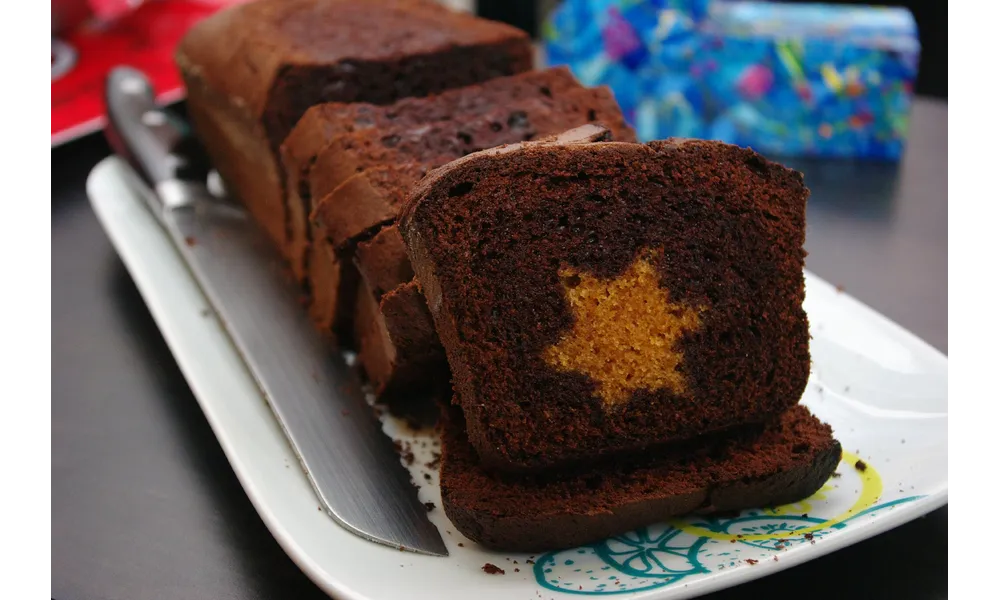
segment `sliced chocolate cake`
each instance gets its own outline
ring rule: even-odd
[[[336,194],[330,194],[351,178],[371,168],[412,160],[429,168],[443,164],[466,154],[499,145],[523,141],[557,133],[588,123],[600,124],[610,129],[616,140],[635,141],[634,133],[625,121],[611,91],[605,87],[589,89],[580,87],[557,95],[548,90],[511,102],[496,102],[486,112],[456,113],[446,120],[416,125],[375,127],[333,140],[316,158],[311,174],[310,186],[312,199],[318,199],[315,215],[321,218],[337,253],[350,246],[373,229],[394,219],[401,203],[400,189],[408,189],[423,172],[419,171],[398,172],[393,179],[367,177],[368,181]],[[474,87],[446,93],[436,97],[409,101],[410,105],[441,103],[478,92]],[[353,194],[360,187],[364,196]]]
[[[194,25],[179,46],[175,57],[186,85],[188,113],[213,162],[229,187],[246,205],[279,247],[285,247],[287,235],[278,147],[308,107],[323,102],[364,102],[387,105],[401,98],[427,95],[529,70],[534,60],[528,35],[514,27],[449,10],[432,0],[259,0],[228,7]]]
[[[393,219],[407,191],[426,170],[482,148],[560,132],[595,119],[608,123],[613,132],[625,139],[634,139],[634,133],[626,124],[613,97],[606,88],[588,89],[581,88],[557,97],[544,93],[515,105],[496,107],[480,114],[455,114],[450,119],[419,125],[402,123],[365,129],[335,138],[318,156],[310,172],[310,193],[312,198],[320,198],[310,220],[310,242],[306,269],[315,319],[319,324],[334,323],[334,331],[341,337],[345,334],[339,318],[326,312],[336,306],[349,312],[355,296],[355,289],[345,285],[334,289],[316,282],[330,280],[329,271],[337,268],[344,274],[350,267],[348,263],[356,243],[376,233],[380,227]],[[439,102],[446,96],[442,94],[425,102]],[[385,264],[383,268],[394,270],[401,266]],[[553,111],[553,100],[562,112]],[[389,215],[388,221],[380,221],[381,215]],[[352,279],[341,277],[341,281],[350,284]]]
[[[460,411],[455,408],[443,422],[440,486],[444,512],[461,533],[484,546],[503,551],[536,552],[582,545],[685,514],[733,511],[748,508],[774,506],[803,500],[819,490],[837,467],[841,457],[841,445],[832,437],[830,426],[821,423],[802,405],[793,407],[761,427],[752,427],[683,444],[659,453],[537,475],[498,473],[485,469],[466,437]]]
[[[333,102],[315,105],[306,112],[281,145],[281,155],[286,181],[286,195],[289,235],[285,252],[299,278],[305,278],[305,264],[303,260],[309,240],[307,219],[313,208],[309,179],[309,175],[318,154],[336,138],[355,131],[376,128],[409,127],[452,119],[458,116],[472,116],[527,99],[562,97],[567,91],[583,89],[566,67],[559,67],[498,78],[426,98],[407,98],[386,107],[360,102]]]
[[[398,222],[451,367],[457,399],[465,411],[469,440],[486,467],[510,470],[532,470],[656,446],[775,417],[799,400],[809,373],[808,323],[802,307],[806,189],[799,173],[763,159],[758,153],[726,144],[691,140],[669,140],[642,144],[613,142],[571,143],[592,128],[583,127],[553,142],[517,144],[469,155],[432,172],[417,185]]]
[[[450,377],[444,353],[437,338],[432,319],[420,297],[419,287],[413,280],[378,297],[363,278],[359,286],[355,322],[355,342],[357,346],[359,362],[372,385],[376,397],[387,405],[397,416],[423,412],[433,407],[431,399],[450,394]]]

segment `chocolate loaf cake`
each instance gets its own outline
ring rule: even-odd
[[[716,142],[671,140],[643,144],[610,142],[572,143],[590,127],[583,127],[554,142],[518,144],[473,154],[432,172],[417,185],[398,223],[451,367],[457,399],[465,411],[469,439],[485,466],[510,470],[540,469],[677,441],[774,417],[799,400],[809,374],[810,358],[803,278],[805,205],[808,195],[801,174],[766,160],[753,151]]]
[[[355,288],[320,286],[317,282],[331,279],[328,273],[333,268],[345,273],[351,267],[343,262],[350,257],[354,244],[377,231],[383,222],[377,220],[376,213],[383,211],[393,218],[407,189],[430,167],[443,164],[477,149],[554,133],[585,123],[592,118],[608,122],[613,131],[625,139],[635,139],[632,130],[625,124],[617,105],[607,88],[585,89],[580,88],[556,99],[558,107],[567,112],[554,113],[549,95],[541,93],[513,107],[495,107],[481,114],[455,115],[450,119],[419,125],[403,123],[387,127],[366,129],[335,138],[317,157],[310,174],[310,193],[312,198],[320,198],[310,220],[311,234],[306,268],[314,318],[321,327],[333,322],[335,334],[343,338],[345,333],[341,318],[329,313],[332,308],[350,315]],[[384,165],[394,167],[388,172],[377,168]],[[444,94],[426,101],[441,101]],[[396,269],[398,265],[384,265],[388,269]],[[341,281],[348,283],[354,280],[341,277]]]
[[[558,67],[493,79],[483,83],[424,98],[407,98],[386,107],[365,103],[346,103],[334,102],[315,105],[306,112],[281,145],[281,157],[286,179],[286,209],[289,220],[289,236],[286,252],[298,277],[305,278],[305,256],[309,238],[307,219],[313,208],[309,179],[309,173],[319,153],[337,137],[359,130],[374,128],[409,127],[451,119],[457,116],[473,116],[529,98],[560,97],[568,91],[583,89],[566,67]]]
[[[527,34],[512,27],[450,10],[431,0],[258,0],[226,8],[194,25],[179,46],[175,57],[186,85],[188,113],[216,168],[280,248],[285,246],[287,238],[278,147],[308,107],[323,102],[366,102],[386,105],[404,97],[421,96],[531,69],[533,57]]]
[[[719,512],[785,504],[805,499],[824,485],[841,459],[841,445],[832,437],[831,430],[800,405],[792,407],[765,426],[699,440],[640,459],[624,460],[546,475],[521,475],[492,473],[484,469],[473,447],[467,442],[460,411],[454,410],[443,423],[440,481],[442,502],[446,515],[462,534],[487,547],[503,551],[536,552],[582,545],[685,514]]]

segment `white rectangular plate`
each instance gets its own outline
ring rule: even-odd
[[[310,578],[330,595],[348,599],[418,598],[482,600],[616,594],[643,599],[689,598],[785,569],[888,530],[947,503],[947,358],[909,333],[812,274],[807,274],[807,307],[812,329],[813,373],[803,400],[819,418],[831,424],[846,453],[835,477],[815,496],[793,506],[745,511],[739,516],[680,519],[628,533],[594,545],[535,556],[485,551],[458,533],[441,510],[436,469],[429,465],[438,442],[430,432],[415,432],[386,417],[384,431],[411,448],[415,456],[410,467],[422,501],[434,504],[430,517],[442,533],[451,555],[444,559],[401,552],[362,540],[339,527],[319,509],[314,493],[268,408],[171,243],[124,177],[126,165],[112,156],[96,166],[88,181],[88,192],[95,211],[139,289],[251,501],[278,542]],[[505,570],[505,575],[487,575],[482,569],[489,562]],[[863,472],[854,466],[859,459],[868,466]]]

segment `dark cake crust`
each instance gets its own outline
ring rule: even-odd
[[[455,408],[443,422],[440,485],[444,512],[460,532],[483,546],[503,551],[538,552],[582,545],[685,514],[719,512],[786,504],[807,498],[825,484],[841,459],[841,445],[831,436],[831,429],[798,404],[761,429],[743,430],[663,451],[659,455],[560,472],[554,475],[530,476],[492,473],[484,468],[466,438],[460,412]]]
[[[587,144],[519,144],[468,156],[430,173],[417,185],[398,222],[451,366],[458,401],[465,411],[469,438],[485,465],[508,470],[531,470],[677,441],[775,416],[799,400],[809,374],[808,324],[802,307],[806,189],[799,173],[768,161],[752,151],[720,143],[672,139],[643,145],[607,142]],[[607,281],[621,278],[649,248],[663,253],[653,264],[660,287],[684,307],[701,307],[700,324],[675,342],[684,358],[675,371],[687,382],[685,390],[636,388],[624,404],[609,408],[599,397],[597,382],[582,371],[559,370],[542,360],[541,354],[571,334],[575,320],[565,297],[571,282],[559,273],[568,267]]]

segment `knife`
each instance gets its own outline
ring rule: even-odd
[[[140,190],[208,300],[272,410],[327,514],[349,531],[371,541],[424,554],[443,556],[449,555],[437,528],[430,522],[407,472],[365,399],[360,380],[342,356],[315,329],[299,301],[301,291],[286,273],[284,265],[268,238],[238,203],[211,192],[207,184],[209,168],[185,122],[155,104],[153,89],[141,71],[119,66],[107,76],[105,92],[108,118],[105,133],[114,150],[132,165]]]

